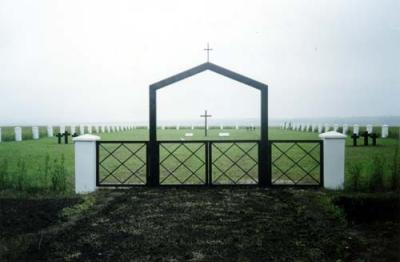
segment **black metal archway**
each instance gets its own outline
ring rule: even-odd
[[[259,158],[258,172],[259,176],[258,182],[260,186],[266,186],[270,185],[271,181],[269,166],[268,147],[269,147],[268,140],[268,86],[262,83],[242,75],[209,62],[207,62],[200,65],[170,77],[150,85],[149,94],[149,133],[148,156],[148,168],[147,177],[148,185],[153,186],[159,185],[159,147],[157,143],[157,90],[207,70],[209,70],[226,77],[232,79],[259,90],[261,95],[261,128],[258,154]]]

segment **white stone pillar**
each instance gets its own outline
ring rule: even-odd
[[[388,127],[389,129],[388,125],[383,125],[382,128],[381,137],[384,138],[388,137]]]
[[[191,128],[191,130],[194,130],[194,125],[192,125]]]
[[[87,193],[92,192],[96,190],[96,141],[101,139],[100,137],[92,135],[86,134],[74,138],[73,140],[75,144],[75,193]]]
[[[59,129],[61,134],[65,133],[65,126],[60,126]]]
[[[221,123],[220,128],[220,130],[223,130],[223,125]]]
[[[80,135],[84,135],[84,131],[85,131],[84,125],[80,125]]]
[[[22,131],[21,127],[16,127],[14,128],[15,134],[15,141],[22,141]]]
[[[90,125],[87,126],[88,130],[88,134],[92,134],[92,126]]]
[[[103,124],[101,127],[101,132],[104,133],[105,133],[105,126]]]
[[[323,128],[322,124],[319,124],[318,127],[318,133],[320,133],[321,134],[323,130]]]
[[[235,129],[238,130],[239,130],[239,126],[240,125],[236,124]]]
[[[333,131],[337,132],[339,128],[339,124],[334,124]]]
[[[0,126],[0,141],[1,143],[2,141],[2,132],[1,131],[2,131]]]
[[[366,129],[369,134],[371,134],[373,131],[373,126],[369,124],[369,125],[366,126]]]
[[[47,133],[48,137],[53,137],[54,133],[53,132],[53,127],[52,126],[48,126],[47,129]]]
[[[353,127],[353,134],[359,135],[359,125],[358,124],[354,124]]]
[[[324,132],[328,132],[330,127],[329,124],[325,124],[324,128]]]
[[[180,128],[180,126],[178,125],[176,125],[176,130],[179,130]]]
[[[71,125],[70,128],[71,134],[77,133],[76,132],[76,127],[73,125]]]
[[[345,136],[347,134],[348,130],[348,125],[347,124],[343,124],[342,132]]]
[[[98,125],[96,125],[95,128],[95,132],[98,133],[99,133],[99,129],[100,130]]]
[[[32,135],[33,139],[37,140],[38,138],[39,140],[39,128],[37,126],[33,126],[35,127],[32,127]]]
[[[345,158],[345,143],[346,135],[334,131],[330,131],[319,135],[319,136],[323,141],[323,157],[324,183],[324,187],[330,189],[342,189],[344,184]]]

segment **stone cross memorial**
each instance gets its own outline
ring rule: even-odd
[[[200,115],[200,117],[204,117],[205,121],[204,127],[205,135],[206,136],[207,136],[207,132],[208,128],[207,119],[208,117],[212,117],[212,115],[208,115],[207,112],[207,111],[206,109],[204,115]]]

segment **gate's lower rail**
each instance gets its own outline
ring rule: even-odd
[[[268,176],[267,186],[323,186],[323,150],[322,141],[316,140],[269,140],[269,154],[265,156],[260,156],[260,140],[197,140],[179,141],[158,141],[159,164],[158,184],[162,186],[178,186],[249,185],[260,185],[260,175]],[[100,187],[135,186],[146,186],[149,177],[148,170],[148,141],[96,141],[96,185]],[[267,161],[269,165],[269,174],[260,174],[259,162]]]

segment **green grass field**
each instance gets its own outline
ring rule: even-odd
[[[8,186],[1,186],[4,188],[15,187],[16,182],[20,184],[20,189],[39,188],[46,187],[53,182],[52,177],[52,170],[60,165],[62,154],[65,159],[64,166],[67,179],[67,191],[72,191],[73,187],[74,161],[73,143],[57,145],[57,138],[44,138],[38,140],[30,140],[19,142],[6,142],[0,143],[0,181],[9,180]],[[377,157],[383,159],[383,170],[385,184],[389,183],[394,161],[394,154],[397,144],[397,140],[392,138],[378,139],[377,147],[365,146],[352,147],[352,142],[349,137],[346,142],[346,179],[350,176],[349,171],[352,166],[359,164],[361,168],[362,177],[367,178],[370,174]],[[158,140],[233,140],[237,139],[250,140],[259,138],[259,130],[253,131],[228,129],[223,132],[230,132],[230,136],[224,138],[218,137],[219,129],[210,129],[208,138],[204,137],[204,131],[200,129],[191,130],[187,129],[176,130],[172,129],[162,130],[158,129]],[[233,178],[241,183],[248,183],[255,180],[257,168],[252,160],[248,158],[246,160],[240,159],[237,153],[251,148],[251,144],[246,144],[240,149],[236,147],[230,151],[230,155],[234,161],[243,161],[244,169],[248,171],[248,175],[240,178],[240,170],[235,166],[229,170]],[[319,140],[317,133],[282,130],[278,128],[269,128],[269,136],[270,140],[292,139],[299,140]],[[122,140],[124,141],[133,140],[137,141],[148,140],[148,129],[137,129],[136,130],[113,133],[105,133],[99,134],[102,141]],[[160,178],[167,184],[176,182],[176,177],[167,177],[168,173],[176,167],[176,162],[173,158],[169,158],[163,162],[163,166],[160,170]],[[192,176],[188,178],[189,172],[184,168],[175,171],[179,180],[188,183],[202,183],[202,177]],[[229,167],[231,162],[224,155],[218,159],[219,150],[215,149],[213,159],[217,159],[222,170]],[[197,174],[205,173],[201,166],[201,162],[198,158],[188,161],[189,168],[197,169]],[[168,155],[168,151],[172,151],[178,145],[168,144],[160,151],[161,159]],[[303,164],[310,169],[315,163],[308,157]],[[283,158],[276,163],[282,166],[289,165],[290,161]],[[294,177],[302,175],[302,171],[295,168],[291,171]],[[216,183],[230,183],[228,178],[221,176]],[[216,144],[223,152],[229,144]],[[256,157],[256,147],[249,151],[249,155]],[[223,174],[221,170],[214,168],[216,174],[213,179],[218,178],[218,173]],[[279,178],[277,171],[273,169],[273,180]],[[297,148],[292,155],[295,159],[301,150]],[[318,169],[311,172],[313,177],[318,178]],[[176,154],[184,155],[186,149],[182,148]],[[280,153],[275,148],[271,154],[278,156]],[[313,151],[313,157],[318,158],[319,151]],[[185,137],[185,133],[194,133],[193,137]],[[115,167],[118,163],[109,163],[109,168]],[[196,154],[202,158],[201,148]],[[200,145],[193,145],[192,151]],[[290,145],[280,145],[283,149]],[[46,162],[47,155],[51,158]],[[144,176],[144,170],[139,172]],[[134,160],[136,164],[141,161]],[[112,180],[108,183],[116,182]],[[132,181],[136,183],[140,180]],[[305,148],[307,145],[302,144]]]

